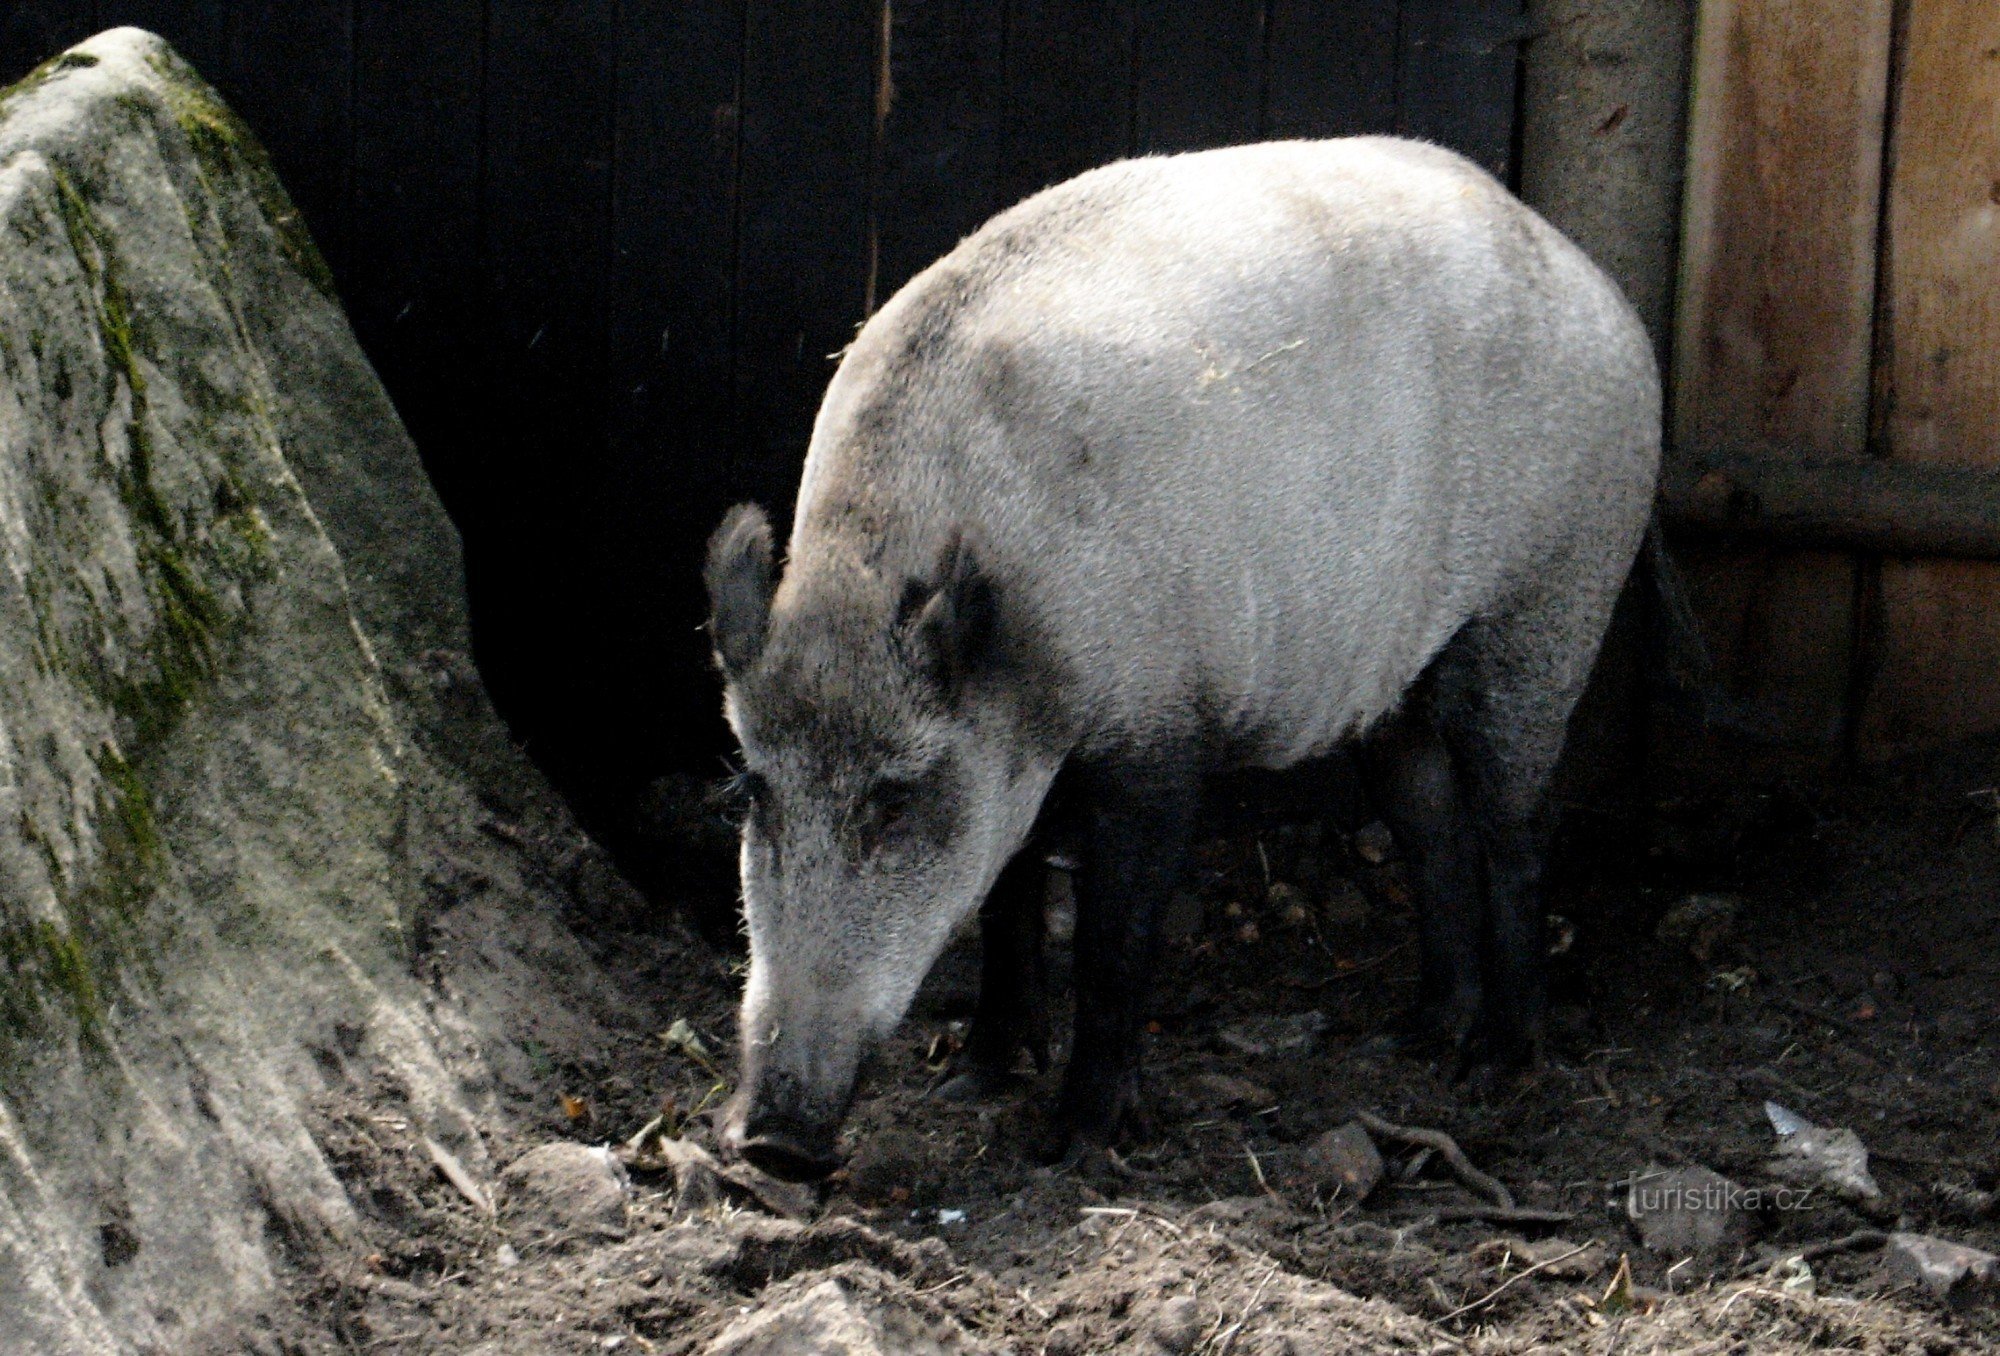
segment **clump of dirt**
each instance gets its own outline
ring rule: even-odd
[[[1478,1102],[1431,1062],[1368,1052],[1415,987],[1414,915],[1400,867],[1363,808],[1305,825],[1236,813],[1202,846],[1146,1035],[1153,1131],[1116,1154],[1052,1169],[1029,1151],[1056,1076],[1031,1074],[987,1104],[943,1104],[925,1095],[970,1013],[977,949],[955,949],[876,1064],[847,1131],[848,1162],[806,1220],[775,1220],[734,1198],[678,1213],[671,1176],[636,1174],[623,1238],[539,1248],[455,1188],[392,1114],[358,1095],[326,1109],[324,1142],[375,1232],[374,1252],[295,1282],[324,1328],[274,1337],[274,1349],[416,1352],[810,1350],[802,1333],[867,1330],[884,1350],[1182,1353],[1388,1352],[1973,1351],[2000,1344],[2000,1306],[1989,1289],[1940,1298],[1880,1270],[1879,1234],[1904,1229],[2000,1252],[2000,805],[1995,744],[1981,742],[1850,780],[1661,805],[1570,810],[1552,884],[1557,1033],[1551,1065]],[[552,1035],[545,1066],[520,1074],[519,1141],[487,1146],[500,1164],[551,1137],[618,1143],[651,1119],[713,1147],[712,1112],[731,1071],[733,959],[624,912],[620,928],[591,923],[594,951],[627,991],[598,1048]],[[1701,1166],[1747,1188],[1769,1188],[1774,1138],[1766,1101],[1865,1142],[1880,1200],[1844,1200],[1827,1190],[1752,1195],[1725,1254],[1691,1258],[1646,1252],[1625,1213],[1631,1181],[1651,1170]],[[1378,1135],[1387,1177],[1364,1201],[1351,1200],[1315,1158],[1315,1141],[1363,1112],[1445,1133],[1513,1196],[1509,1214],[1428,1150]],[[476,897],[441,912],[442,985],[478,956]],[[1787,1261],[1831,1239],[1850,1246]]]

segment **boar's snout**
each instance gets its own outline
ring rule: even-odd
[[[785,1077],[765,1077],[748,1088],[729,1118],[725,1136],[726,1147],[755,1167],[777,1178],[793,1181],[815,1181],[825,1178],[839,1166],[836,1141],[842,1118],[836,1110],[818,1111],[802,1094],[796,1081]]]

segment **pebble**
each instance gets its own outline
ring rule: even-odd
[[[1692,1257],[1708,1259],[1736,1253],[1748,1238],[1749,1220],[1740,1186],[1707,1168],[1697,1167],[1652,1171],[1636,1177],[1628,1189],[1626,1209],[1644,1247],[1654,1253],[1675,1258]]]
[[[1202,1336],[1201,1312],[1198,1301],[1191,1295],[1178,1295],[1166,1300],[1153,1315],[1150,1331],[1153,1339],[1163,1351],[1173,1356],[1183,1356],[1194,1348]]]
[[[1367,1197],[1381,1181],[1384,1173],[1383,1159],[1368,1133],[1358,1122],[1351,1121],[1317,1137],[1307,1148],[1300,1162],[1299,1173],[1302,1184],[1324,1195],[1338,1194],[1348,1200],[1359,1201]]]
[[[540,1145],[515,1160],[501,1175],[500,1217],[512,1228],[531,1238],[582,1240],[624,1237],[629,1183],[623,1166],[607,1149],[567,1141]]]
[[[1327,1028],[1329,1020],[1323,1012],[1311,1010],[1305,1012],[1252,1018],[1221,1029],[1216,1034],[1216,1040],[1225,1050],[1252,1057],[1303,1049],[1313,1044]]]

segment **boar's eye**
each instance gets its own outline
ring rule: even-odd
[[[885,778],[873,786],[862,806],[858,824],[860,844],[864,853],[871,854],[906,831],[920,794],[920,787],[912,782]]]
[[[740,819],[757,815],[761,807],[769,802],[769,784],[761,774],[746,769],[731,777],[723,788],[723,800],[735,817]]]

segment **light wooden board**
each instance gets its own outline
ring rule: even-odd
[[[1688,449],[1784,447],[1820,456],[1866,456],[1880,174],[1892,21],[1892,0],[1704,0],[1697,30],[1680,294],[1674,348],[1672,441]],[[1857,560],[1843,553],[1725,550],[1682,544],[1708,636],[1741,724],[1755,727],[1777,763],[1824,762],[1839,754],[1851,690]],[[1669,728],[1656,743],[1670,766],[1700,742]]]
[[[1885,328],[1880,349],[1881,426],[1892,458],[2000,466],[2000,6],[1989,0],[1911,0],[1898,69],[1883,275]],[[1877,679],[1871,688],[1862,729],[1862,752],[1879,756],[1970,733],[2000,729],[2000,566],[1993,563],[1890,561],[1883,566]]]

